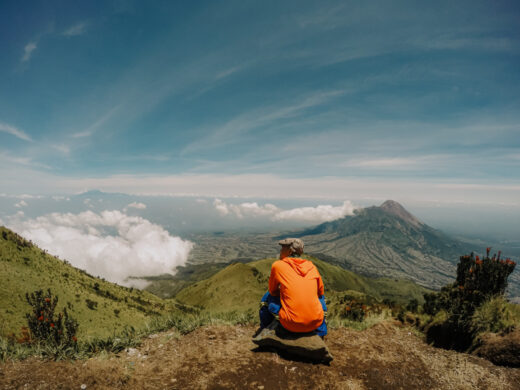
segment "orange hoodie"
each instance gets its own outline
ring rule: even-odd
[[[323,321],[324,313],[318,298],[324,294],[324,286],[320,274],[312,262],[308,260],[299,258],[286,257],[282,260],[276,261],[272,266],[269,281],[269,291],[271,295],[280,296],[281,303],[282,307],[279,313],[280,324],[289,331],[298,332],[309,332],[319,327]]]

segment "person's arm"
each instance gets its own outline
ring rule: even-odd
[[[318,297],[322,297],[324,294],[324,285],[322,279],[320,275],[318,275]]]
[[[274,263],[272,266],[268,284],[268,289],[270,294],[274,296],[279,296],[279,288],[278,273],[277,266],[276,268]]]

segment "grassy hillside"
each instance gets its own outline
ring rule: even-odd
[[[180,291],[176,296],[179,301],[191,305],[195,305],[211,311],[248,310],[256,310],[260,299],[267,289],[267,284],[271,266],[276,259],[271,258],[247,263],[236,263],[229,266],[209,278],[196,283]],[[324,281],[327,296],[339,291],[352,290],[359,291],[378,300],[386,298],[393,300],[399,303],[405,303],[414,297],[422,302],[422,294],[428,290],[409,281],[399,281],[385,278],[379,279],[372,279],[358,275],[310,256],[308,257],[317,267]]]
[[[25,314],[31,311],[24,295],[38,289],[46,290],[50,288],[53,294],[59,297],[57,310],[67,306],[69,313],[80,323],[78,337],[92,336],[105,337],[121,331],[125,326],[141,327],[150,318],[188,309],[172,300],[163,300],[148,292],[123,287],[94,277],[48,254],[4,227],[0,227],[0,336],[5,336],[13,332],[18,333],[21,326],[26,325]]]

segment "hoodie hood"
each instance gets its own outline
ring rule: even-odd
[[[294,269],[297,274],[304,277],[311,271],[315,268],[312,262],[308,260],[300,258],[286,257],[281,261],[283,261],[287,263]]]

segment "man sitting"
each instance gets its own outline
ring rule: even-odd
[[[302,333],[314,331],[323,338],[327,333],[325,318],[326,307],[323,282],[317,269],[311,261],[301,258],[304,246],[303,241],[296,238],[288,238],[278,242],[282,247],[280,253],[280,260],[273,263],[269,280],[268,291],[262,298],[261,303],[260,316],[261,328],[266,327],[276,318],[285,329],[291,332]]]

